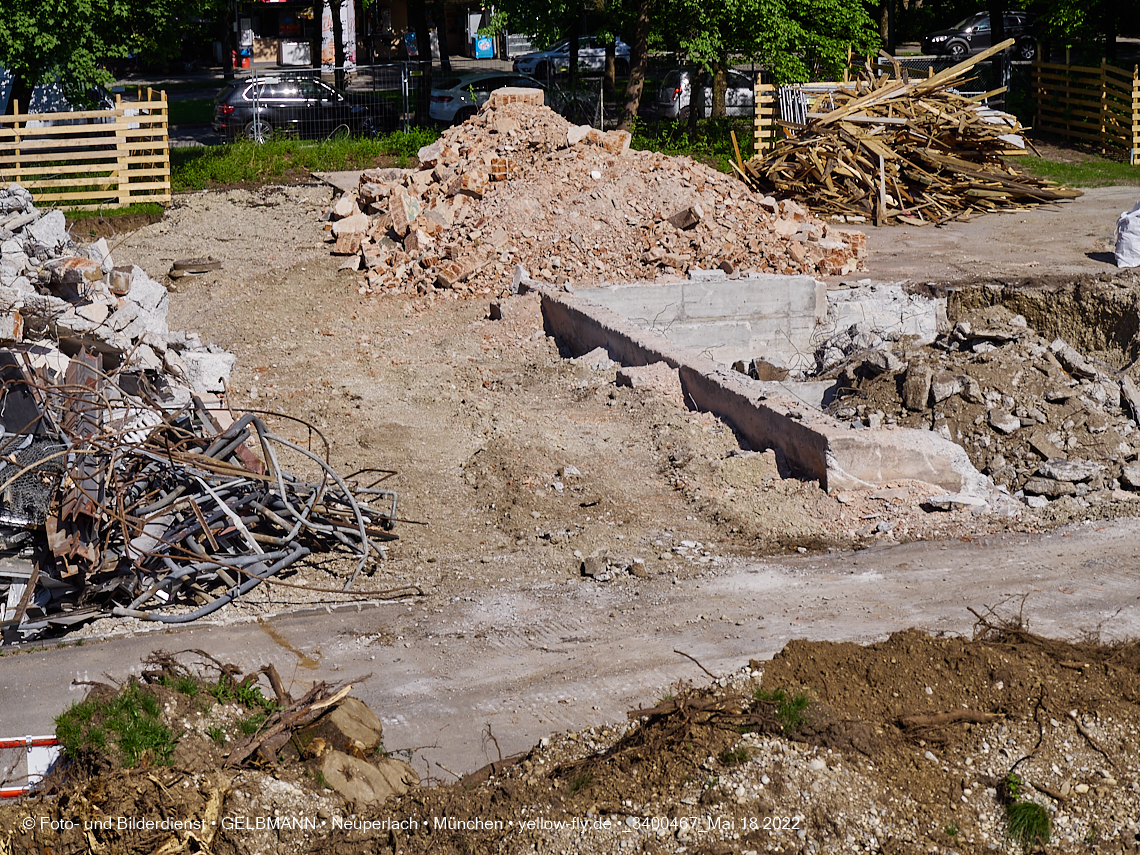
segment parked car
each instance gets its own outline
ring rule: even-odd
[[[493,90],[505,87],[546,88],[540,81],[522,74],[506,72],[484,72],[437,79],[433,77],[429,113],[432,120],[445,123],[461,123],[476,113],[479,107],[486,102]]]
[[[324,138],[341,130],[371,135],[395,125],[395,116],[381,106],[365,104],[359,96],[353,97],[330,86],[315,76],[270,76],[239,80],[223,88],[214,99],[213,130],[231,140],[243,136],[260,144],[279,132],[303,138]]]
[[[691,71],[683,69],[675,69],[666,74],[658,91],[655,105],[657,114],[664,118],[688,118],[691,95]],[[753,81],[748,74],[729,68],[725,98],[726,102],[726,115],[731,116],[752,116],[754,111],[755,93]],[[704,92],[704,117],[711,116],[713,94],[711,74],[701,73],[700,79]]]
[[[990,16],[986,13],[976,13],[958,22],[955,26],[929,34],[922,41],[923,53],[934,55],[946,55],[955,60],[961,60],[972,54],[982,51],[992,46]],[[1003,16],[1006,37],[1017,39],[1012,49],[1015,57],[1021,60],[1031,60],[1035,57],[1037,44],[1033,31],[1036,20],[1032,14],[1021,11],[1006,11]]]
[[[554,74],[563,73],[569,71],[570,41],[565,40],[544,51],[533,52],[518,57],[513,64],[514,70],[542,79],[547,79]],[[587,73],[602,73],[605,68],[605,40],[597,36],[584,36],[579,38],[578,49],[578,70]],[[630,63],[630,47],[618,38],[615,44],[615,65],[617,76],[628,75]]]

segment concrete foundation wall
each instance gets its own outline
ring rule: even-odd
[[[633,366],[664,362],[678,370],[685,399],[690,406],[717,414],[731,424],[753,449],[780,448],[799,477],[817,481],[828,491],[876,487],[895,479],[918,479],[949,491],[986,495],[994,489],[992,483],[972,466],[963,448],[933,432],[902,428],[853,429],[793,398],[758,389],[746,379],[724,369],[700,353],[678,346],[658,332],[637,328],[616,313],[574,296],[539,288],[546,332],[558,338],[571,353],[579,355],[604,346],[614,360]]]
[[[707,271],[698,279],[673,283],[605,285],[576,292],[581,299],[616,312],[633,325],[662,334],[674,344],[703,354],[718,362],[730,363],[760,356],[776,356],[790,366],[802,360],[810,366],[815,328],[827,315],[826,286],[811,277],[758,274],[731,280],[717,271]]]

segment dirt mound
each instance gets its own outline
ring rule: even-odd
[[[475,116],[420,152],[419,170],[369,170],[362,175],[358,197],[342,199],[332,210],[335,252],[347,255],[346,268],[366,270],[361,293],[380,290],[429,293],[441,288],[464,293],[500,293],[519,264],[544,281],[584,283],[651,279],[659,275],[676,276],[693,267],[794,274],[829,274],[854,271],[865,248],[864,235],[825,225],[796,204],[754,194],[741,182],[687,158],[630,150],[628,133],[574,126],[541,104],[541,92],[502,90]]]

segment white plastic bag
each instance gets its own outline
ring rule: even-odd
[[[1140,201],[1130,212],[1124,212],[1118,220],[1115,253],[1116,265],[1121,268],[1140,267]]]

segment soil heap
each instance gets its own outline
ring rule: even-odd
[[[437,289],[483,294],[505,290],[504,282],[520,264],[537,278],[558,284],[641,280],[680,275],[692,267],[791,274],[831,275],[856,270],[865,251],[865,236],[823,224],[796,203],[754,194],[743,183],[691,159],[629,149],[630,134],[572,125],[542,104],[541,91],[507,88],[493,93],[481,112],[420,151],[418,170],[377,169],[362,173],[358,196],[341,198],[331,211],[334,252],[347,255],[345,268],[366,270],[360,293],[379,291],[431,293]]]

